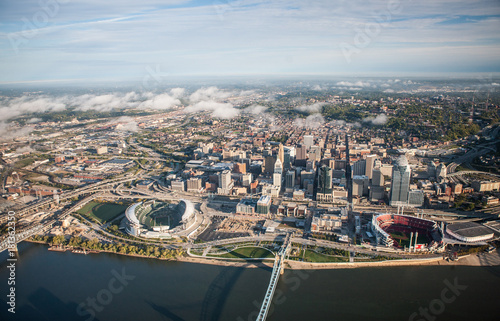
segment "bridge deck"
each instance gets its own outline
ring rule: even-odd
[[[284,262],[289,249],[291,244],[290,239],[290,234],[288,234],[275,260],[271,277],[261,308],[258,316],[256,321],[263,321],[266,319],[275,291],[278,281],[284,267]]]

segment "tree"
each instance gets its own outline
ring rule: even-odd
[[[55,245],[63,245],[65,243],[65,239],[64,235],[57,235],[52,238],[52,244]]]
[[[82,242],[82,239],[79,237],[72,237],[69,242],[68,245],[75,247],[79,247]]]

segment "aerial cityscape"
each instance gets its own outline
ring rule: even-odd
[[[496,1],[249,1],[118,1],[104,2],[50,0],[21,4],[11,0],[0,5],[0,183],[0,276],[2,300],[1,320],[409,320],[497,320],[500,278],[500,3]]]

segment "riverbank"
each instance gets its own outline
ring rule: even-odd
[[[86,255],[91,254],[107,253],[120,255],[125,256],[141,258],[152,259],[156,259],[166,261],[177,261],[179,258],[164,258],[144,255],[127,253],[116,252],[107,250],[94,250],[96,249],[88,250],[86,248],[85,252],[79,248],[76,249],[72,247],[66,246],[61,248],[42,241],[24,240],[27,242],[40,244],[47,245],[49,251],[55,251],[62,252],[69,251],[76,254],[82,254]],[[77,252],[73,252],[76,250]]]
[[[302,262],[290,260],[286,261],[286,268],[294,270],[327,269],[350,269],[355,268],[378,267],[413,266],[450,266],[454,265],[469,266],[500,266],[500,252],[496,251],[492,253],[487,253],[473,254],[459,257],[457,261],[452,261],[446,260],[441,257],[426,259],[408,259],[368,262],[352,262],[330,263],[320,263]],[[167,261],[176,261],[190,263],[251,268],[260,268],[265,267],[272,268],[274,261],[271,260],[263,261],[256,259],[243,260],[233,259],[219,259],[212,257],[203,257],[190,255],[173,258],[161,258],[135,254],[128,254],[103,250],[92,250],[96,253],[109,253],[140,258],[157,259]],[[38,241],[26,240],[29,242],[50,245],[46,243]]]
[[[286,261],[286,268],[297,270],[322,269],[348,269],[353,268],[376,267],[414,266],[449,266],[453,265],[472,266],[500,266],[500,254],[497,252],[493,253],[484,253],[477,255],[468,255],[461,257],[456,261],[451,261],[445,260],[441,257],[426,259],[408,259],[368,262],[353,262],[331,263],[320,263],[302,262],[290,260]],[[192,257],[186,257],[178,258],[179,261],[201,264],[205,264],[240,267],[272,267],[274,262],[270,261],[257,261],[253,260],[243,261],[217,259],[212,257],[208,258],[190,256]]]

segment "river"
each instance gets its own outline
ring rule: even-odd
[[[77,320],[101,320],[175,320],[224,320],[241,321],[254,320],[267,287],[271,272],[270,268],[242,268],[164,261],[100,253],[87,255],[47,251],[47,246],[23,242],[19,247],[19,255],[15,270],[16,314],[9,313],[7,303],[10,288],[7,284],[10,272],[7,266],[7,252],[1,253],[0,283],[1,296],[4,303],[0,311],[0,320]],[[279,282],[272,311],[267,320],[472,320],[500,320],[500,267],[432,266],[416,266],[412,267],[392,267],[298,271],[286,270]]]

